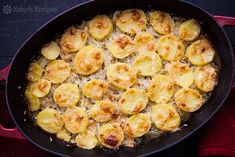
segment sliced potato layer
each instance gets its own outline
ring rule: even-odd
[[[47,67],[45,69],[45,75],[46,79],[47,79],[53,83],[60,83],[66,80],[70,74],[71,68],[69,64],[62,60],[53,60],[53,61],[49,63]]]
[[[127,9],[129,10],[122,11],[120,15],[117,17],[116,22],[117,27],[122,31],[130,34],[134,34],[141,31],[142,30],[146,28],[146,25],[147,21],[145,13],[142,10],[138,9]]]
[[[27,89],[25,92],[25,96],[28,103],[28,109],[33,112],[34,111],[36,111],[40,109],[40,103],[39,98],[34,95]]]
[[[104,94],[107,92],[108,86],[106,82],[102,80],[100,80],[94,79],[90,81],[85,84],[82,89],[83,94],[88,98],[96,99],[97,100],[101,100]]]
[[[121,34],[114,38],[114,39],[108,47],[108,49],[112,54],[113,56],[117,58],[122,59],[130,55],[135,52],[136,49],[135,48],[134,43],[130,37],[124,34]]]
[[[77,51],[85,45],[87,38],[87,33],[85,31],[78,29],[74,27],[69,27],[71,28],[68,28],[62,36],[60,43],[60,45],[65,52],[75,52]]]
[[[98,131],[98,140],[100,143],[101,144],[106,147],[115,149],[116,148],[121,145],[121,144],[124,139],[124,132],[118,123],[111,123],[109,124],[105,124],[100,127]]]
[[[174,28],[174,21],[168,13],[159,11],[155,11],[151,13],[150,14],[150,23],[155,31],[160,34],[168,34],[172,32]]]
[[[68,131],[67,131],[64,129],[61,130],[56,134],[57,138],[58,138],[67,142],[69,142],[71,138],[71,136]]]
[[[99,48],[96,47],[92,45],[89,45],[84,47],[78,51],[74,60],[74,69],[78,74],[85,75],[89,75],[99,70],[103,63],[103,51]]]
[[[179,39],[185,41],[191,41],[195,39],[199,36],[201,28],[199,22],[193,19],[189,20],[188,20],[184,22],[180,25],[179,32]]]
[[[135,58],[133,65],[134,70],[136,71],[138,75],[145,76],[153,76],[157,74],[157,72],[161,70],[162,64],[161,57],[160,59],[159,55],[154,52],[150,52],[146,53],[142,52]]]
[[[156,127],[161,130],[166,131],[173,131],[177,129],[179,127],[180,123],[180,117],[178,113],[174,107],[168,104],[158,104],[153,106],[152,107],[151,114],[151,118]]]
[[[184,64],[179,62],[172,62],[169,68],[169,76],[170,76],[173,81],[174,79],[175,84],[176,84],[183,87],[189,87],[193,82],[193,73],[191,69],[190,69],[188,64]]]
[[[31,81],[37,81],[41,78],[43,71],[43,70],[38,63],[31,63],[29,67],[28,74],[27,75],[27,79]]]
[[[78,147],[85,149],[92,149],[97,145],[98,141],[94,133],[90,131],[87,131],[79,133],[76,137],[76,143]]]
[[[39,113],[36,118],[37,125],[47,132],[51,133],[55,133],[59,132],[62,128],[64,124],[62,117],[55,109],[47,108],[46,108],[40,112]]]
[[[174,85],[172,81],[169,76],[157,74],[157,75],[153,77],[151,82],[147,90],[150,100],[155,102],[158,103],[164,103],[168,102],[172,95],[173,95],[174,89]]]
[[[76,105],[80,98],[80,95],[78,87],[76,84],[68,83],[64,83],[59,86],[59,87],[55,89],[53,97],[55,102],[61,107],[68,107]]]
[[[32,83],[31,83],[29,87],[29,91],[35,96],[38,97],[42,97],[46,96],[49,92],[51,87],[51,85],[50,81],[43,79],[40,80]]]
[[[123,93],[119,101],[119,107],[120,111],[126,114],[133,114],[131,115],[138,113],[143,110],[146,106],[148,102],[148,96],[145,90],[134,88],[130,88],[132,89],[129,89]]]
[[[137,34],[134,40],[134,42],[138,52],[143,52],[145,53],[149,51],[155,51],[156,47],[156,43],[155,45],[156,42],[152,34],[151,34],[147,32],[141,32]]]
[[[177,107],[186,112],[193,112],[197,110],[202,106],[203,102],[203,100],[201,94],[196,90],[188,88],[183,88],[179,90],[175,93],[175,100]]]
[[[112,64],[110,65],[107,70],[107,79],[110,83],[116,87],[123,89],[126,89],[130,87],[136,83],[137,79],[136,74],[127,64],[123,63],[122,63],[116,62],[118,63]]]
[[[90,110],[90,116],[98,122],[103,122],[111,120],[115,115],[116,111],[115,105],[111,102],[109,101],[104,100],[100,101],[96,101],[95,106],[94,104]]]
[[[208,64],[209,65],[201,66],[197,67],[195,71],[194,77],[194,81],[197,87],[201,90],[205,92],[208,92],[213,90],[216,83],[217,77],[216,71],[215,70],[212,66]]]
[[[55,42],[53,41],[49,43],[41,49],[41,53],[45,58],[49,60],[53,60],[57,58],[59,56],[60,52],[60,48],[58,44]]]
[[[182,41],[178,40],[174,35],[167,35],[160,37],[157,43],[157,50],[160,55],[164,60],[169,61],[175,61],[179,60],[183,57],[185,49],[184,45],[183,45]]]
[[[146,114],[140,113],[135,115],[134,115],[129,118],[126,122],[124,128],[124,130],[127,135],[127,136],[134,137],[140,137],[147,133],[150,129],[151,127],[151,123],[150,116]]]
[[[90,34],[93,38],[97,40],[101,40],[108,36],[112,31],[113,30],[113,26],[112,22],[109,18],[108,16],[104,15],[98,15],[88,22],[88,30]]]
[[[78,133],[83,132],[87,129],[88,123],[88,117],[85,111],[85,109],[78,107],[69,107],[71,108],[67,108],[67,109],[63,115],[63,119],[65,124],[65,128],[72,133]]]
[[[186,51],[186,55],[191,63],[195,65],[204,65],[210,63],[213,59],[215,54],[215,50],[212,47],[208,40],[204,39],[200,40],[198,40],[194,42],[188,47]]]

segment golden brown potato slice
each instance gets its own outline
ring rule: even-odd
[[[190,19],[192,20],[188,20],[184,22],[180,25],[179,32],[179,39],[185,41],[191,41],[195,39],[199,36],[201,28],[199,22],[194,19]]]
[[[75,106],[78,102],[80,99],[80,95],[78,87],[76,84],[68,83],[64,83],[59,86],[59,87],[55,89],[53,97],[55,102],[61,107],[68,107]]]
[[[97,40],[101,40],[108,36],[113,30],[113,26],[112,22],[109,18],[108,16],[104,15],[98,15],[88,22],[88,30],[90,34],[93,38]]]
[[[131,115],[138,113],[143,110],[146,106],[148,102],[148,96],[144,89],[130,88],[132,89],[129,89],[123,93],[119,101],[119,107],[120,111],[126,114],[133,114]]]
[[[174,96],[175,96],[175,100],[177,107],[186,112],[193,112],[197,110],[201,107],[203,103],[203,99],[200,93],[196,90],[188,88],[182,88],[176,92]]]
[[[71,68],[69,64],[62,60],[53,60],[53,61],[49,63],[47,67],[45,69],[45,75],[46,79],[47,79],[53,83],[60,83],[66,80],[70,74],[71,70]]]
[[[102,50],[99,48],[92,45],[89,45],[84,47],[78,51],[74,60],[74,69],[76,73],[83,75],[89,75],[99,70],[103,63],[103,50]]]
[[[65,128],[72,133],[78,133],[83,132],[87,130],[88,122],[88,117],[84,109],[80,107],[69,107],[71,108],[67,108],[67,109],[63,115],[63,119],[65,124]]]
[[[98,141],[96,137],[95,133],[94,133],[90,131],[87,131],[79,133],[76,137],[76,143],[78,147],[85,149],[92,149],[97,145]]]
[[[108,49],[112,54],[114,57],[121,59],[125,58],[130,55],[136,51],[134,43],[132,39],[128,36],[124,34],[119,34],[121,35],[116,36],[112,42],[111,40],[111,44],[108,47]]]
[[[138,114],[131,116],[126,122],[124,128],[124,130],[127,135],[127,136],[134,137],[140,137],[147,133],[150,129],[151,127],[151,123],[150,116],[146,114],[142,113],[138,113]]]
[[[34,96],[38,97],[42,97],[46,96],[49,92],[51,88],[51,84],[50,81],[43,79],[40,80],[35,82],[34,82],[29,85],[29,90]]]
[[[43,70],[38,63],[31,63],[29,67],[28,74],[27,75],[27,79],[31,81],[37,81],[41,78],[43,71]]]
[[[159,54],[164,60],[169,61],[176,61],[181,59],[184,55],[185,48],[182,42],[173,35],[163,35],[165,36],[160,37],[157,43],[157,50]]]
[[[186,51],[186,55],[191,63],[195,65],[204,65],[210,63],[213,59],[215,54],[215,50],[212,47],[209,41],[205,39],[201,39],[194,42],[188,47]]]
[[[146,25],[147,21],[145,13],[142,10],[138,9],[127,9],[129,10],[122,11],[120,15],[117,17],[116,22],[117,27],[122,31],[130,34],[134,34],[141,31],[142,30],[146,28]]]
[[[168,13],[160,11],[155,11],[151,13],[150,14],[150,23],[155,31],[160,34],[168,34],[172,32],[174,28],[174,21]]]
[[[66,52],[75,52],[82,48],[85,44],[87,40],[87,33],[84,31],[74,27],[73,25],[72,27],[68,28],[62,36],[60,43],[61,48]]]
[[[41,109],[40,108],[40,102],[39,98],[34,95],[27,89],[25,92],[25,96],[28,103],[28,109],[33,112],[34,111]]]
[[[105,147],[114,149],[120,146],[122,142],[124,139],[124,132],[118,123],[111,123],[109,124],[105,124],[103,125],[99,128],[97,138],[98,136],[98,141],[99,141],[101,145],[105,146]]]
[[[60,52],[60,48],[58,44],[55,42],[53,41],[49,43],[41,49],[41,53],[45,58],[49,60],[53,60],[57,58],[59,56]]]
[[[145,53],[150,51],[151,52],[156,50],[156,42],[152,34],[151,34],[147,32],[141,32],[136,35],[134,40],[135,46],[138,52],[143,52]]]
[[[126,89],[132,86],[136,83],[137,79],[136,74],[126,63],[122,63],[118,62],[117,63],[109,65],[108,69],[107,70],[107,79],[110,83],[116,87],[120,88],[121,89]]]
[[[37,125],[47,132],[51,133],[55,133],[59,132],[62,128],[64,124],[62,117],[55,109],[47,108],[46,108],[40,112],[39,113],[36,118]]]
[[[82,91],[84,95],[88,98],[96,99],[97,100],[101,100],[103,96],[107,91],[108,90],[108,86],[106,82],[102,80],[93,79],[88,82],[82,87]]]
[[[194,81],[197,87],[201,90],[205,92],[209,92],[213,90],[215,85],[216,85],[217,75],[216,70],[215,72],[215,68],[212,67],[212,66],[208,64],[209,65],[201,66],[197,67],[195,70],[194,77]]]
[[[166,131],[173,131],[177,129],[179,127],[180,123],[180,117],[178,113],[175,108],[171,105],[167,104],[159,104],[152,106],[151,114],[151,118],[156,127],[161,130]]]

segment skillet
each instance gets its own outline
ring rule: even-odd
[[[17,129],[5,129],[0,124],[0,135],[19,138],[26,138],[35,145],[49,152],[63,156],[101,156],[112,155],[113,157],[120,156],[145,156],[162,151],[181,141],[192,134],[209,120],[221,106],[227,97],[232,87],[234,71],[234,58],[231,45],[221,26],[226,25],[235,25],[235,19],[233,18],[219,16],[213,17],[209,14],[196,6],[189,3],[177,0],[118,0],[114,1],[106,0],[91,0],[76,6],[64,12],[45,24],[34,33],[21,47],[17,52],[12,61],[10,66],[7,67],[0,72],[0,80],[6,79],[6,97],[8,108],[12,118],[16,125]],[[82,20],[87,20],[98,14],[106,14],[113,11],[127,9],[129,8],[137,8],[145,10],[150,10],[152,9],[164,11],[178,15],[187,19],[192,18],[202,22],[201,26],[204,32],[206,32],[209,38],[212,42],[216,51],[219,53],[221,64],[218,83],[213,92],[210,98],[199,111],[193,113],[189,120],[189,125],[181,130],[158,138],[147,142],[131,149],[125,148],[121,148],[118,150],[105,150],[98,148],[91,150],[83,150],[76,147],[66,147],[66,144],[56,138],[52,138],[53,141],[50,140],[50,136],[37,127],[24,112],[28,108],[23,98],[26,82],[25,76],[32,58],[37,54],[42,45],[55,38],[57,34],[62,34],[65,29],[72,25],[81,23]],[[221,23],[216,23],[216,19]],[[23,135],[22,137],[18,130],[19,130]]]

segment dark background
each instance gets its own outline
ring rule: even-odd
[[[47,21],[56,15],[71,7],[87,0],[46,0],[1,0],[0,3],[0,70],[4,67],[9,64],[12,58],[18,49],[24,41],[42,25]],[[206,126],[184,141],[169,149],[159,154],[159,156],[169,157],[178,156],[188,156],[192,157],[197,155],[198,144],[201,138],[203,138],[203,133],[206,128]],[[222,15],[231,16],[235,17],[235,0],[187,0],[187,1],[197,5],[204,9],[213,15]],[[25,156],[30,155],[30,150],[35,151],[31,156],[36,152],[38,152],[40,156],[45,156],[50,155],[36,148],[30,144],[22,141],[3,138],[0,138],[0,149],[2,155],[2,151],[6,152],[4,156],[18,156],[19,149],[26,149]],[[225,27],[225,30],[229,37],[234,48],[235,48],[235,28]],[[7,5],[11,7],[11,8],[16,7],[30,8],[34,10],[30,11],[28,10],[25,12],[13,10],[9,13],[4,12],[3,9]],[[35,7],[41,9],[36,11],[35,10]],[[3,151],[3,148],[7,148],[8,149]],[[15,142],[14,146],[10,144]],[[9,143],[9,147],[7,146]]]

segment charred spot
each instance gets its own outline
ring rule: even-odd
[[[123,103],[126,101],[125,99],[121,99],[120,102]]]
[[[94,59],[98,60],[102,57],[101,56],[100,52],[96,51],[98,52],[93,53],[92,56]]]
[[[141,16],[138,12],[137,10],[132,10],[132,14],[131,17],[134,21],[138,21],[141,17]]]
[[[180,50],[183,48],[181,47],[183,46],[179,45],[176,47]]]
[[[118,45],[119,43],[120,48],[124,49],[129,43],[129,41],[128,37],[124,36],[119,37],[117,40]]]
[[[181,106],[184,107],[187,105],[185,103],[181,103]]]
[[[99,21],[96,23],[96,27],[99,29],[100,29],[104,28],[104,24],[103,21]]]
[[[72,35],[75,35],[77,33],[77,29],[74,27],[73,27],[69,29],[69,33]]]
[[[81,37],[83,41],[86,37],[86,33],[85,32],[81,32]]]
[[[204,53],[206,49],[204,46],[201,50],[202,53]]]
[[[113,147],[117,146],[118,142],[118,140],[116,136],[112,135],[109,136],[104,139],[104,143]]]

